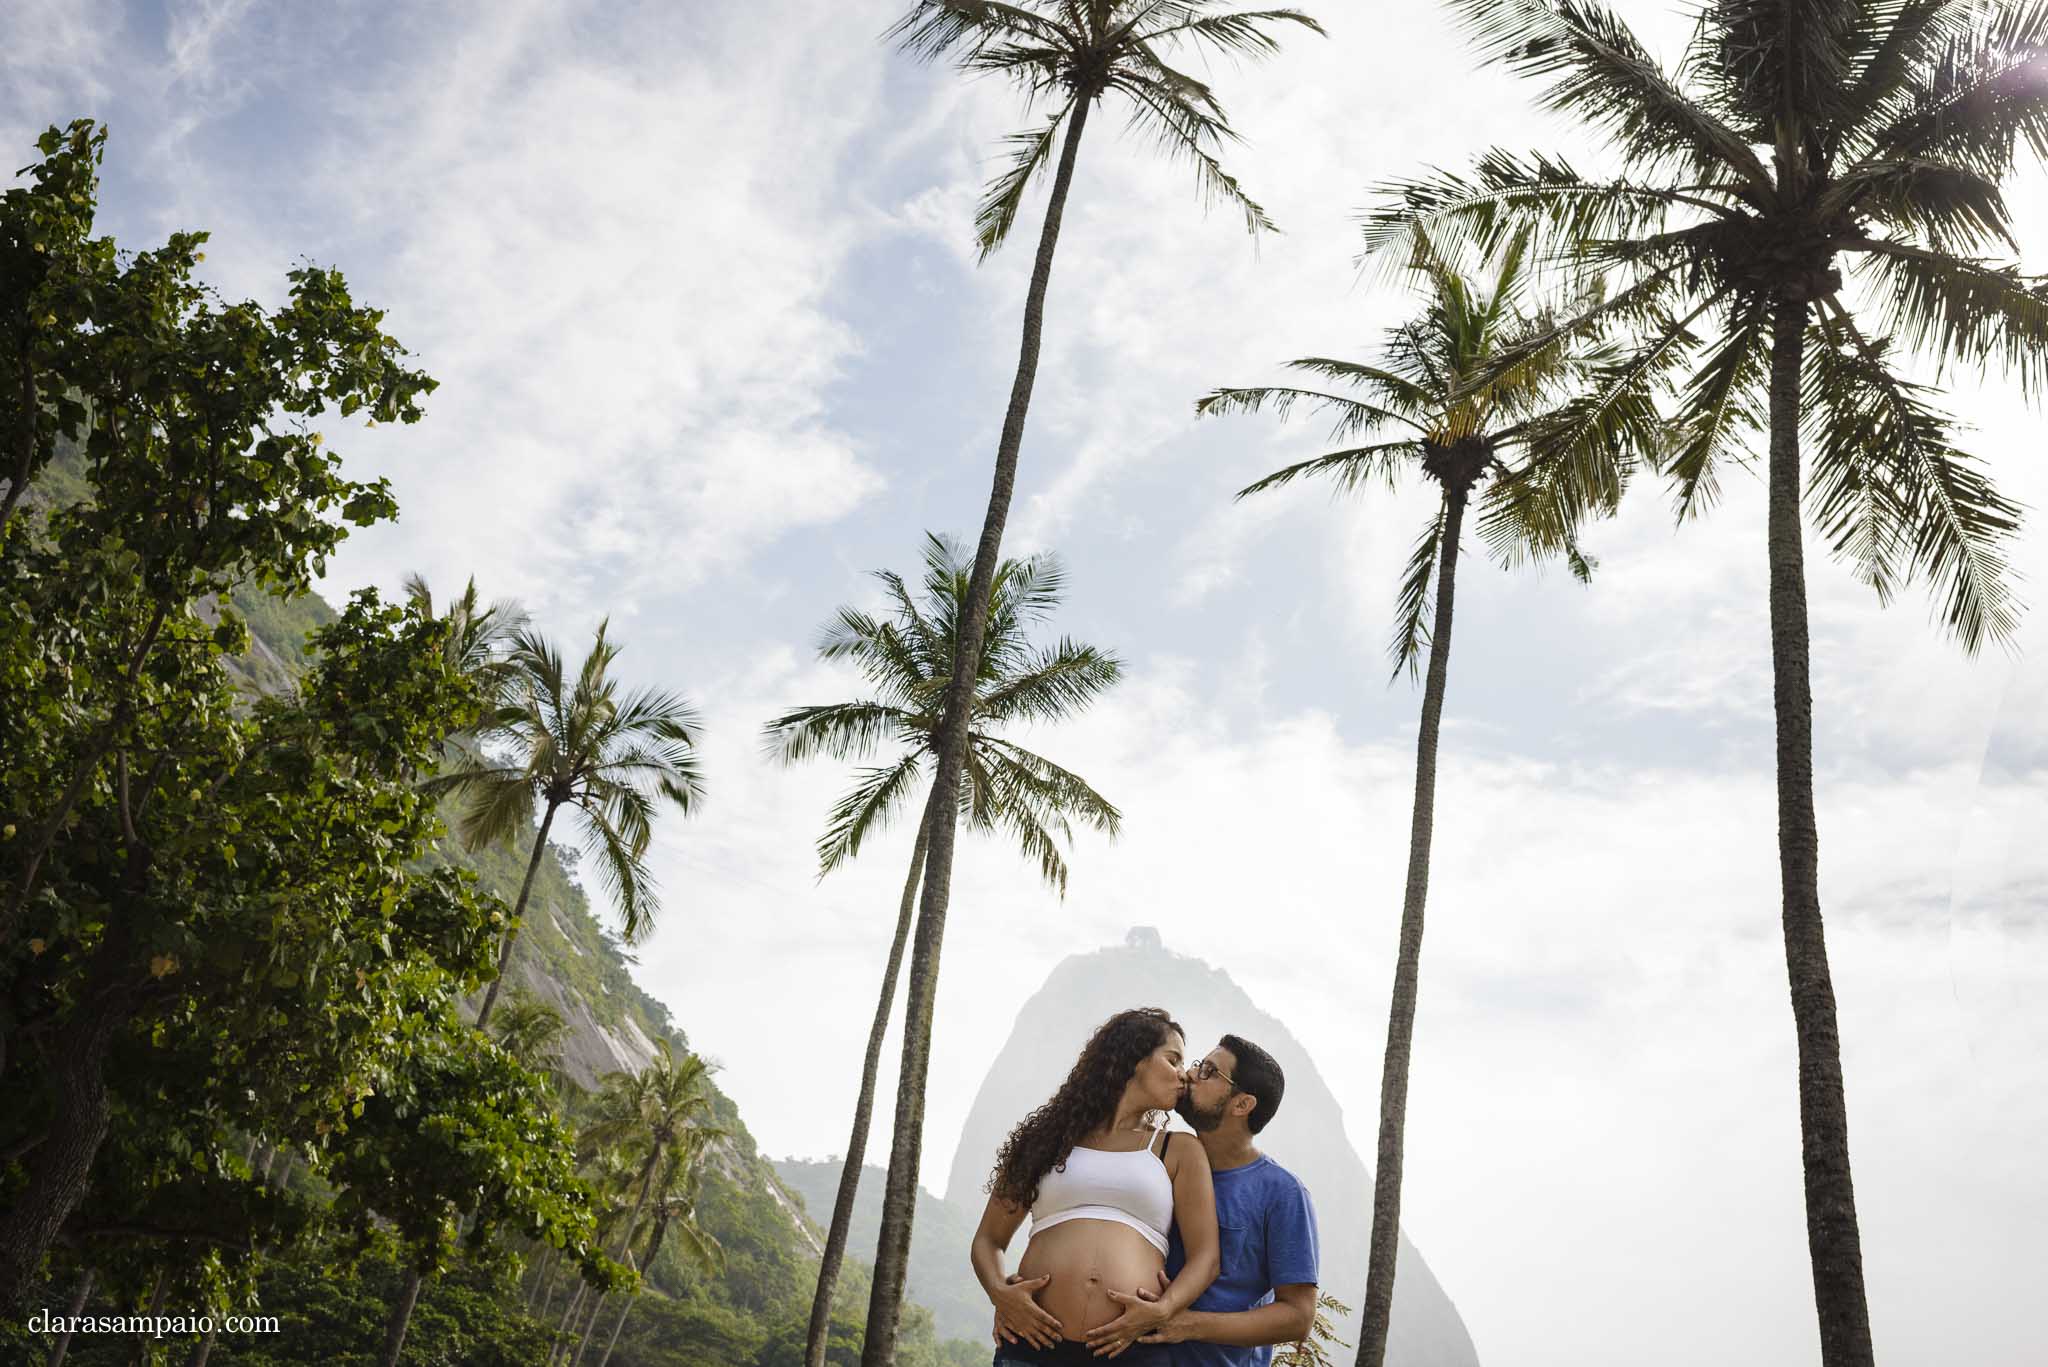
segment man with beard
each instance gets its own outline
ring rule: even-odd
[[[1280,1106],[1285,1082],[1279,1065],[1262,1047],[1228,1033],[1206,1057],[1188,1069],[1178,1111],[1204,1145],[1211,1166],[1220,1239],[1221,1273],[1200,1298],[1178,1314],[1164,1315],[1145,1292],[1134,1296],[1112,1289],[1106,1294],[1126,1308],[1120,1317],[1087,1333],[1091,1346],[1114,1349],[1133,1341],[1173,1344],[1174,1367],[1269,1367],[1273,1345],[1297,1342],[1310,1334],[1316,1309],[1319,1253],[1315,1216],[1306,1186],[1252,1143]],[[1180,1270],[1184,1257],[1177,1226],[1172,1232],[1163,1284]]]

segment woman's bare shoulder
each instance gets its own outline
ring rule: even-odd
[[[1178,1177],[1184,1164],[1196,1164],[1205,1169],[1210,1165],[1205,1150],[1195,1134],[1183,1131],[1169,1131],[1164,1142],[1163,1159],[1170,1175]]]

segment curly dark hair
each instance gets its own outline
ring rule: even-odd
[[[998,1198],[1027,1208],[1036,1202],[1041,1177],[1063,1164],[1081,1138],[1113,1121],[1119,1101],[1139,1064],[1165,1041],[1170,1033],[1185,1036],[1185,1030],[1160,1008],[1122,1010],[1095,1029],[1066,1078],[1052,1097],[1024,1118],[1004,1141],[985,1189]]]

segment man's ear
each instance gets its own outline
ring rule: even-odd
[[[1241,1117],[1248,1117],[1256,1108],[1258,1104],[1258,1098],[1248,1093],[1239,1092],[1231,1097],[1229,1104],[1229,1110],[1231,1114]]]

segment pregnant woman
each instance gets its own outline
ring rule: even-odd
[[[1001,1343],[993,1367],[1101,1362],[1082,1336],[1126,1313],[1106,1292],[1156,1291],[1165,1262],[1169,1227],[1177,1218],[1188,1260],[1155,1301],[1132,1310],[1131,1338],[1193,1302],[1218,1274],[1217,1227],[1210,1171],[1204,1149],[1192,1135],[1165,1132],[1165,1119],[1181,1095],[1185,1045],[1182,1029],[1156,1007],[1119,1012],[1095,1031],[1057,1093],[1014,1128],[998,1154],[971,1254],[974,1271],[995,1307]],[[1127,1367],[1167,1367],[1165,1346],[1130,1343],[1111,1352]],[[1028,1213],[1032,1229],[1014,1281],[1006,1279],[1002,1255]]]

